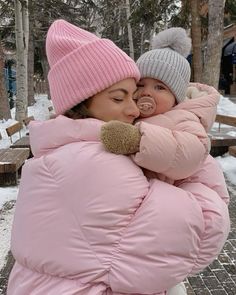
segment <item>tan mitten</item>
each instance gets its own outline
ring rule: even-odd
[[[199,90],[199,89],[193,86],[189,86],[187,89],[187,93],[186,94],[187,98],[192,99],[200,97],[209,94],[205,91]]]
[[[101,129],[101,140],[105,147],[107,151],[117,154],[125,154],[123,155],[131,154],[135,153],[139,151],[139,146],[141,138],[141,135],[138,128],[136,126],[118,121],[111,121],[109,122],[104,124]]]

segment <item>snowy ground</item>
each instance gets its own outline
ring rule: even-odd
[[[6,257],[8,253],[10,245],[10,233],[14,210],[14,202],[17,198],[18,186],[13,186],[15,187],[0,188],[0,270],[3,268],[6,262]],[[38,120],[45,120],[49,118],[49,113],[48,108],[51,104],[46,95],[35,96],[36,101],[35,105],[28,108],[28,116],[32,115]],[[234,185],[236,185],[236,158],[226,154],[221,157],[217,157],[217,159],[221,165],[224,172],[228,180]],[[222,96],[218,108],[218,113],[221,114],[236,116],[236,105],[227,98]],[[0,148],[4,148],[9,146],[10,142],[6,135],[5,128],[11,125],[15,120],[9,120],[0,122],[0,131],[3,138],[0,142]],[[231,130],[229,126],[225,125],[221,127],[229,128],[229,134],[236,136],[236,132]],[[217,130],[218,127],[218,123],[214,123],[213,129]],[[13,140],[17,139],[19,135],[14,135]],[[14,108],[12,112],[12,116],[14,119]],[[26,130],[22,131],[26,133]]]

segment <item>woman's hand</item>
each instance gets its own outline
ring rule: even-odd
[[[101,129],[101,140],[105,147],[107,151],[117,154],[122,154],[126,155],[135,153],[139,151],[139,146],[141,138],[141,135],[138,128],[136,126],[118,121],[111,121],[109,122],[104,124]]]

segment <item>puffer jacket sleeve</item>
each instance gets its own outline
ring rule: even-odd
[[[197,169],[204,160],[209,152],[209,139],[203,127],[197,119],[196,120],[180,122],[172,128],[167,128],[144,122],[139,122],[138,126],[142,135],[140,145],[139,152],[132,156],[136,164],[142,167],[155,172],[160,173],[171,179],[176,180],[182,179],[188,177],[197,170]]]
[[[119,244],[114,254],[114,258],[110,269],[109,278],[112,289],[121,292],[127,292],[136,291],[134,286],[139,286],[140,293],[151,294],[165,290],[183,280],[190,274],[201,270],[212,262],[219,253],[226,239],[229,229],[229,216],[227,206],[220,196],[213,190],[202,184],[183,184],[178,188],[167,184],[158,180],[151,180],[151,189],[127,227]],[[138,281],[140,280],[140,273],[144,275],[141,286]],[[123,286],[119,285],[122,280]]]
[[[229,196],[222,171],[215,159],[209,156],[198,171],[190,177],[179,182],[175,183],[178,187],[194,195],[196,199],[199,203],[202,209],[205,220],[205,232],[202,238],[199,250],[199,254],[191,273],[193,274],[201,270],[203,266],[208,264],[210,257],[214,252],[216,256],[222,248],[227,238],[230,228],[230,222],[228,210]],[[213,206],[218,208],[218,215],[214,216],[211,211]],[[209,247],[212,247],[212,253],[209,252]],[[214,233],[217,228],[218,235]]]
[[[183,184],[190,183],[200,183],[215,191],[222,200],[228,205],[229,203],[229,196],[224,176],[221,168],[218,162],[210,155],[208,155],[208,157],[197,171],[189,177],[185,179],[178,181],[177,180],[174,184],[179,187]],[[211,175],[211,177],[208,176]]]

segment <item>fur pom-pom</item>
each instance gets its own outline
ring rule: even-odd
[[[156,35],[153,39],[152,45],[152,49],[161,49],[168,48],[168,47],[177,52],[186,58],[189,54],[191,49],[191,38],[188,37],[185,29],[179,27],[175,27],[162,31]]]

